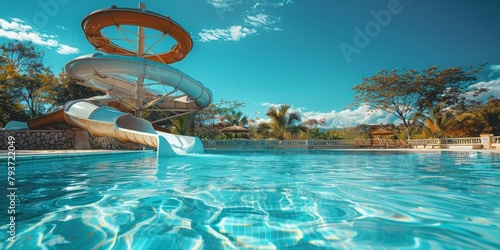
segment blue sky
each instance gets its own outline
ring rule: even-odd
[[[340,127],[362,123],[378,123],[394,122],[394,118],[380,111],[371,112],[365,107],[345,108],[352,102],[354,93],[350,89],[364,78],[373,75],[382,69],[407,68],[422,69],[435,65],[450,67],[489,63],[477,86],[491,87],[493,96],[500,97],[500,31],[500,0],[474,1],[470,0],[448,1],[414,0],[353,1],[343,0],[182,0],[144,1],[148,10],[169,16],[189,31],[194,41],[194,48],[184,60],[171,65],[203,83],[212,90],[215,100],[237,100],[247,104],[243,111],[252,119],[258,114],[261,119],[269,105],[289,103],[307,118],[327,119],[326,127]],[[138,7],[138,1],[109,1],[45,0],[35,1],[20,0],[0,2],[0,43],[15,39],[31,41],[46,52],[45,61],[57,75],[68,61],[78,56],[95,52],[85,38],[81,28],[81,21],[90,12],[116,4],[120,7]]]

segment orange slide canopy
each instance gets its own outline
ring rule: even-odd
[[[131,55],[136,55],[137,52],[126,49],[113,43],[101,33],[101,29],[111,26],[127,25],[144,27],[156,30],[161,32],[165,35],[169,35],[177,41],[177,44],[173,46],[171,50],[163,53],[152,55],[143,55],[146,59],[168,64],[182,60],[191,50],[193,46],[193,42],[188,32],[175,22],[168,17],[149,11],[143,11],[139,9],[123,8],[118,8],[114,6],[108,9],[103,9],[93,12],[86,16],[82,22],[82,28],[88,41],[96,48],[104,52],[112,54]]]

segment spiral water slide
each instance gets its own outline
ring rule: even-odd
[[[56,123],[65,122],[85,129],[95,135],[113,137],[125,142],[132,142],[157,148],[158,156],[168,156],[191,153],[203,153],[203,147],[199,138],[195,137],[176,135],[160,131],[147,120],[140,118],[142,111],[152,108],[158,111],[169,111],[177,116],[203,109],[211,103],[212,95],[209,89],[199,82],[180,71],[168,65],[181,60],[189,53],[193,45],[191,37],[183,28],[168,17],[152,12],[144,10],[142,3],[139,9],[113,7],[92,12],[82,21],[82,27],[88,41],[101,52],[79,57],[67,63],[66,72],[81,85],[106,92],[108,96],[102,96],[68,102],[59,110],[28,121],[28,128],[35,129]],[[114,26],[118,29],[124,26],[138,26],[137,43],[133,44],[137,51],[116,44],[102,33],[103,29]],[[150,47],[144,47],[144,28],[159,31],[162,37],[171,36],[177,43],[171,49],[158,53],[153,53]],[[137,117],[131,115],[135,111]]]

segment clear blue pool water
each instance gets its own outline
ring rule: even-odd
[[[154,155],[126,156],[102,158],[30,162],[19,162],[16,174],[19,199],[16,229],[17,240],[13,245],[2,239],[0,248],[23,249],[45,248],[52,249],[317,249],[500,249],[500,153],[454,152],[314,152],[306,153],[217,153],[157,160]],[[0,230],[3,234],[7,229],[3,213]],[[2,208],[7,207],[7,199],[1,198]],[[6,179],[5,172],[0,177]]]

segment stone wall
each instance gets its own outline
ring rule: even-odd
[[[74,149],[124,149],[128,150],[143,149],[142,145],[131,143],[125,143],[113,138],[96,136],[91,135],[85,130],[77,128],[69,128],[71,129],[49,130],[0,130],[0,150],[8,150],[8,137],[12,135],[15,139],[15,148],[18,150],[47,150],[51,149],[55,150]]]
[[[143,148],[144,147],[140,144],[132,143],[126,143],[114,138],[108,137],[91,136],[90,143],[90,147],[93,149],[99,149],[120,150],[139,150]]]
[[[0,150],[7,150],[8,146],[7,142],[9,136],[13,136],[15,139],[15,148],[21,150],[53,149],[73,149],[75,141],[75,135],[76,131],[72,129],[63,129],[61,130],[0,130],[0,141],[1,143]]]

